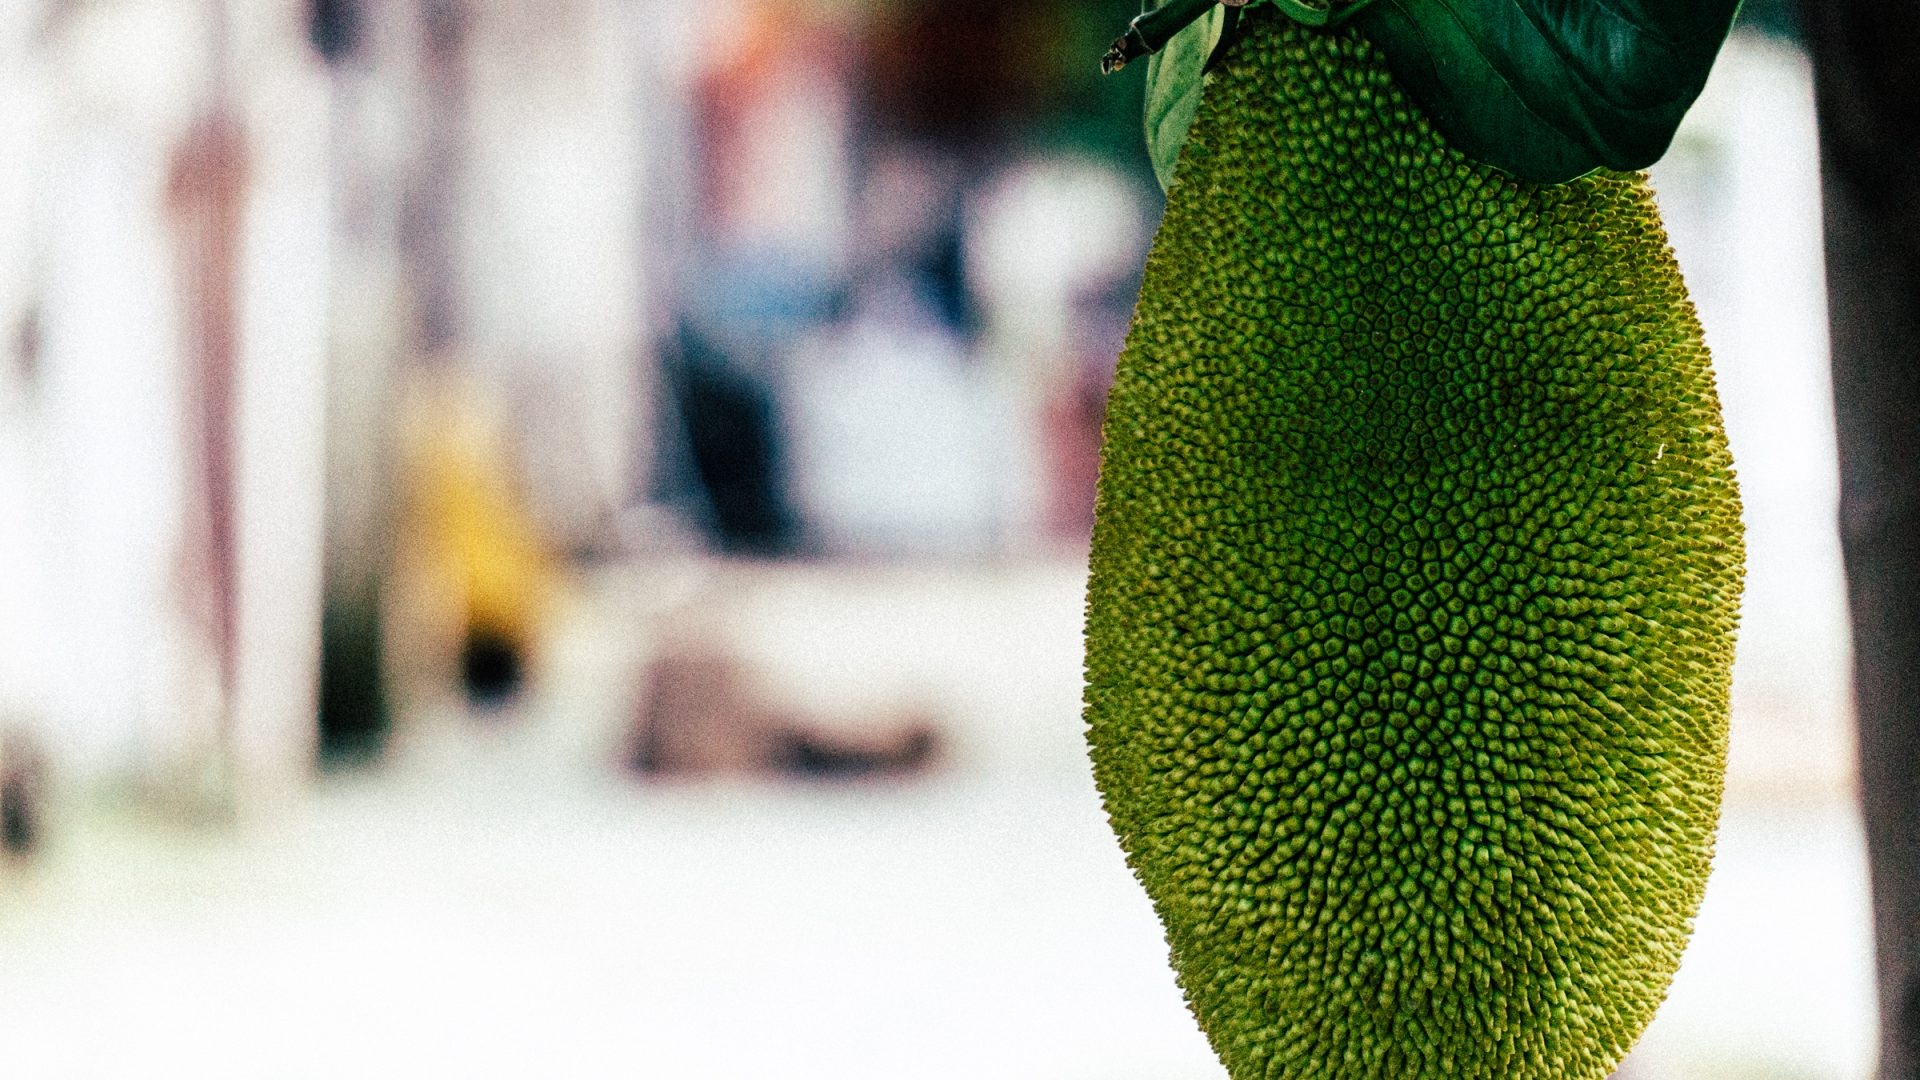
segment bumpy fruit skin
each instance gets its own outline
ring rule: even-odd
[[[1095,775],[1128,858],[1160,913],[1190,1006],[1235,1079],[1604,1078],[1649,1021],[1676,970],[1708,872],[1722,786],[1734,624],[1742,577],[1738,498],[1702,338],[1642,176],[1604,175],[1553,188],[1517,183],[1450,150],[1395,87],[1375,50],[1355,34],[1310,31],[1252,7],[1249,32],[1212,83],[1183,153],[1109,405],[1089,595],[1087,717]]]

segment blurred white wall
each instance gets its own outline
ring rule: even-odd
[[[39,347],[25,369],[10,356],[0,367],[0,422],[0,710],[17,713],[49,743],[56,769],[84,778],[153,780],[205,770],[218,749],[221,695],[212,641],[201,619],[188,528],[197,441],[187,427],[189,363],[179,241],[168,218],[167,179],[187,124],[209,104],[209,36],[205,4],[132,0],[8,18],[0,74],[7,102],[0,142],[0,340],[12,354],[26,326]],[[235,749],[251,767],[279,777],[304,766],[310,734],[319,514],[319,421],[325,285],[325,83],[304,42],[303,3],[240,4],[231,26],[233,93],[248,142],[235,397],[240,656],[234,686]]]
[[[235,18],[235,56],[245,128],[251,139],[251,176],[241,268],[241,342],[237,392],[239,640],[241,647],[233,704],[235,746],[244,798],[253,803],[297,790],[310,771],[314,737],[314,690],[318,659],[321,542],[324,504],[324,424],[331,278],[329,88],[324,70],[305,39],[304,0],[230,1]]]
[[[30,479],[37,497],[24,514],[39,548],[17,567],[34,578],[35,606],[12,613],[30,627],[34,645],[35,721],[47,730],[57,762],[84,769],[130,768],[136,752],[166,741],[167,733],[210,724],[207,657],[188,645],[194,635],[175,593],[186,484],[182,337],[173,259],[163,215],[169,150],[190,117],[201,59],[197,25],[179,6],[152,2],[76,10],[30,47],[25,63],[46,103],[46,126],[32,134],[34,214],[28,221],[38,276],[24,300],[38,311],[41,347],[21,429],[38,453]]]
[[[48,78],[32,49],[42,12],[38,3],[25,2],[0,7],[0,98],[11,105],[0,112],[0,723],[18,723],[45,710],[49,690],[42,676],[40,613],[46,605],[41,522],[45,471],[35,396],[38,317],[34,310],[42,267],[41,204],[52,96]]]
[[[649,68],[658,52],[672,47],[655,36],[648,16],[666,3],[636,5],[608,0],[493,0],[469,5],[468,138],[459,212],[460,276],[470,322],[470,351],[477,370],[517,389],[534,495],[551,526],[580,539],[608,526],[634,490],[651,438],[648,413],[639,406],[652,390],[648,321],[648,252],[644,230],[649,126],[642,116],[660,90]]]

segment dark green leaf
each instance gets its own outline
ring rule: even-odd
[[[1663,155],[1683,115],[1698,95],[1738,10],[1740,0],[1375,0],[1354,18],[1356,26],[1383,51],[1399,82],[1427,112],[1437,128],[1463,153],[1527,181],[1563,182],[1600,168],[1641,169]]]
[[[1202,96],[1205,66],[1219,40],[1224,24],[1224,10],[1217,4],[1174,36],[1164,48],[1149,58],[1145,94],[1145,132],[1150,159],[1163,190],[1171,184],[1176,163]]]
[[[1295,21],[1310,26],[1334,25],[1349,19],[1373,0],[1273,0],[1276,7]],[[1256,4],[1260,0],[1251,0]]]

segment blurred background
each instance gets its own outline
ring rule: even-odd
[[[1081,749],[1079,624],[1102,404],[1160,204],[1139,138],[1140,72],[1100,80],[1095,61],[1135,8],[1126,0],[11,0],[0,7],[0,1066],[17,1077],[475,1076],[1221,1078],[1179,997],[1156,922],[1107,830]],[[1779,5],[1755,1],[1654,181],[1714,353],[1746,503],[1750,556],[1725,823],[1714,878],[1674,994],[1621,1077],[1851,1080],[1868,1075],[1875,1038],[1865,870],[1855,804],[1812,101],[1806,60]]]

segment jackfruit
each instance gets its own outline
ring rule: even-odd
[[[1088,588],[1086,718],[1095,777],[1128,860],[1158,910],[1189,1005],[1234,1079],[1604,1078],[1639,1036],[1671,983],[1707,878],[1723,782],[1730,669],[1743,559],[1737,492],[1703,340],[1642,175],[1603,172],[1562,186],[1520,183],[1451,149],[1396,86],[1375,47],[1353,30],[1314,31],[1250,6],[1240,39],[1210,80],[1175,175],[1109,403]]]

